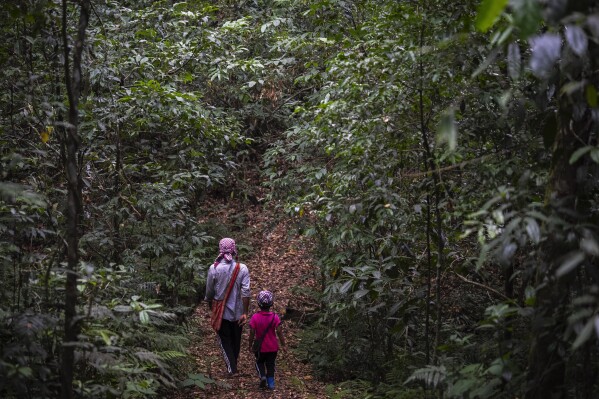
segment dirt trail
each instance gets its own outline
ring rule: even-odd
[[[291,320],[284,320],[284,325],[290,351],[286,353],[279,352],[277,360],[276,389],[273,393],[259,390],[253,355],[247,350],[249,327],[245,327],[243,332],[241,356],[238,367],[239,376],[227,378],[222,358],[217,345],[215,335],[209,324],[209,311],[203,302],[197,309],[193,319],[191,328],[196,329],[199,336],[197,347],[192,348],[192,352],[196,359],[197,371],[217,381],[217,384],[208,385],[205,390],[195,389],[192,398],[312,398],[316,399],[327,398],[324,384],[316,380],[312,374],[309,366],[300,362],[293,354],[293,349],[298,343],[298,322]],[[250,257],[238,260],[248,265],[250,271],[252,298],[250,306],[250,316],[258,309],[254,297],[261,289],[267,289],[273,292],[275,296],[274,311],[282,316],[288,306],[300,311],[309,305],[309,299],[302,295],[301,291],[293,288],[314,286],[316,273],[308,255],[310,245],[304,237],[289,235],[289,223],[285,221],[275,221],[269,212],[259,207],[243,210],[247,217],[244,229],[239,235],[233,236],[240,245],[250,245],[253,249]]]

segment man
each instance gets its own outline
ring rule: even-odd
[[[224,307],[222,323],[218,333],[220,343],[228,373],[232,375],[237,373],[237,362],[239,357],[243,326],[247,320],[250,297],[250,278],[247,266],[240,263],[238,273]],[[205,300],[207,301],[211,310],[213,300],[223,300],[230,283],[231,278],[235,269],[237,253],[235,241],[230,238],[223,238],[219,244],[219,254],[214,263],[208,270]]]

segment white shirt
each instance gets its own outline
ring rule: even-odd
[[[240,269],[225,306],[223,318],[230,321],[238,321],[243,313],[243,305],[242,298],[250,298],[250,281],[249,270],[245,264],[240,263]],[[234,260],[230,263],[223,259],[217,266],[212,265],[208,268],[205,301],[214,300],[223,300],[236,264]]]

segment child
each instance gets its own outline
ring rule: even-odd
[[[256,366],[260,379],[260,388],[265,389],[274,390],[275,382],[274,378],[275,370],[275,361],[279,347],[277,340],[277,335],[283,351],[286,351],[286,343],[282,330],[280,318],[274,313],[269,311],[273,304],[273,294],[269,291],[262,291],[257,295],[257,300],[260,311],[253,315],[249,323],[250,328],[249,341],[249,348],[251,352],[254,340],[263,338],[260,352],[256,354]]]

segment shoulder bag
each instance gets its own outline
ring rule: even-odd
[[[212,300],[211,315],[211,325],[214,331],[218,332],[221,327],[224,311],[225,305],[233,286],[235,282],[240,268],[239,263],[236,263],[236,265],[229,282],[228,287],[223,300]]]
[[[257,355],[259,355],[263,341],[265,337],[273,323],[275,318],[275,314],[273,312],[273,316],[268,326],[265,330],[261,337],[254,340],[252,344],[252,352],[253,352]]]

